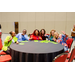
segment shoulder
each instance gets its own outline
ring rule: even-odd
[[[23,33],[19,33],[16,35],[21,35]]]
[[[5,38],[10,38],[12,36],[8,36]]]

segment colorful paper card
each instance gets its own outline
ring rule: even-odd
[[[19,43],[19,45],[24,45],[24,43]]]
[[[38,42],[38,40],[34,40],[34,42]]]

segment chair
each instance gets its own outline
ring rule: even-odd
[[[65,62],[67,58],[68,53],[64,53],[57,55],[53,60],[53,62]]]
[[[6,55],[6,53],[2,51],[0,53],[0,62],[6,62],[11,60],[11,56],[10,55]],[[0,50],[2,50],[2,42],[0,37]]]
[[[0,62],[7,62],[11,60],[12,59],[10,55],[2,55],[4,56],[0,56]]]
[[[0,50],[2,50],[2,46],[3,48],[1,37],[0,39]],[[4,54],[2,55],[7,54],[5,52],[1,51],[0,54],[0,55]]]
[[[68,58],[69,59],[71,55],[71,53],[68,53],[67,59]],[[75,60],[75,55],[74,58]],[[74,46],[74,48],[75,48],[75,47]],[[72,52],[72,51],[71,50],[71,52]]]
[[[73,41],[73,39],[72,38],[68,38],[68,40],[66,42],[68,46],[69,50],[70,51],[67,51],[68,54],[71,50],[71,48]]]
[[[69,59],[66,59],[66,62],[72,62],[75,56],[75,47],[72,51]]]
[[[75,47],[72,51],[69,59],[66,59],[68,54],[69,53],[63,53],[59,55],[53,59],[53,62],[72,62],[74,58],[75,54]]]

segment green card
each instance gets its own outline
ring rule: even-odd
[[[50,41],[48,42],[55,44],[59,44],[57,42]]]
[[[27,41],[20,41],[23,42],[29,42]]]
[[[45,41],[40,41],[40,43],[45,43]]]
[[[19,45],[24,45],[24,43],[19,43]]]
[[[46,43],[50,43],[48,42],[43,42]]]
[[[34,40],[34,42],[38,42],[38,40]]]
[[[52,43],[55,44],[59,44],[56,42]]]

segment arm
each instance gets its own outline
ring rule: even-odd
[[[29,38],[28,35],[25,35],[25,38],[28,42]]]
[[[71,28],[71,32],[75,33],[75,30],[74,32]]]
[[[5,43],[7,43],[11,41],[12,39],[12,37],[8,36],[7,36],[4,42]]]

